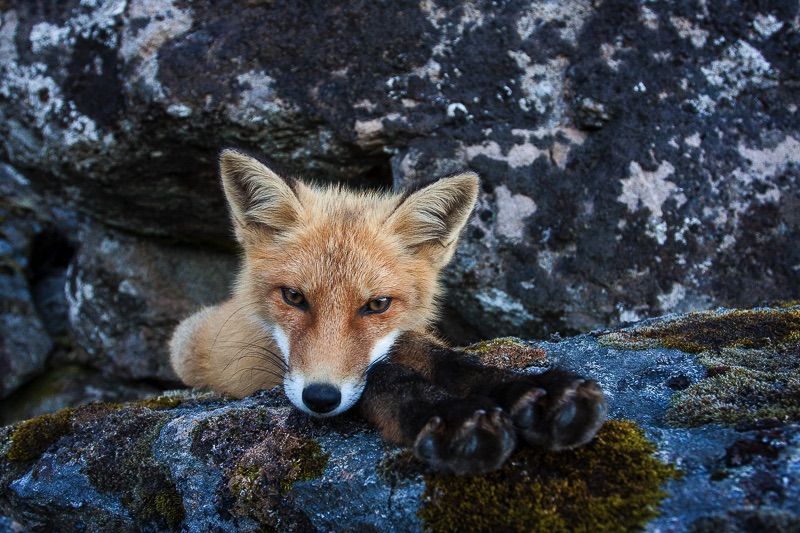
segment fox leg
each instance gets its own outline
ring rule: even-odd
[[[418,458],[438,470],[448,470],[458,474],[478,474],[499,468],[516,446],[516,433],[511,420],[494,401],[486,397],[459,398],[428,380],[423,374],[408,366],[389,361],[382,361],[371,368],[358,406],[362,417],[379,429],[386,440],[411,447]]]
[[[596,382],[562,369],[553,369],[537,375],[522,374],[482,364],[476,358],[451,349],[424,334],[412,333],[400,337],[393,351],[391,365],[369,374],[362,410],[369,412],[365,416],[382,430],[387,438],[406,444],[413,442],[417,456],[434,466],[455,471],[452,465],[457,463],[462,472],[485,471],[490,463],[485,461],[474,467],[462,466],[474,458],[460,449],[462,437],[477,426],[470,417],[481,411],[487,412],[483,420],[492,420],[494,435],[505,435],[509,424],[518,436],[529,443],[552,449],[567,449],[582,445],[592,439],[605,419],[606,407],[604,395]],[[511,451],[510,439],[504,437],[506,445],[500,449]],[[494,459],[498,467],[502,462],[499,452]],[[403,439],[391,439],[394,434],[402,435]],[[478,445],[484,442],[478,435]],[[491,439],[486,439],[487,448]]]

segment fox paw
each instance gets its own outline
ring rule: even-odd
[[[607,410],[603,392],[594,380],[587,380],[571,373],[558,370],[554,370],[540,376],[541,380],[537,383],[541,388],[535,387],[520,396],[511,407],[509,413],[519,435],[529,443],[557,450],[574,448],[590,441],[599,429],[605,419]]]
[[[498,469],[516,447],[516,432],[513,424],[506,414],[498,407],[464,409],[464,404],[454,409],[440,409],[441,414],[432,417],[417,435],[413,449],[417,458],[425,462],[437,470],[444,470],[459,474],[479,474]]]

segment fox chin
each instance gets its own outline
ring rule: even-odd
[[[292,405],[315,417],[335,416],[357,405],[361,414],[380,429],[386,439],[413,447],[418,457],[436,468],[472,474],[497,468],[516,445],[519,438],[553,448],[569,448],[590,440],[605,417],[605,398],[595,382],[558,369],[535,377],[488,367],[445,346],[430,332],[443,291],[438,276],[455,252],[460,235],[476,203],[480,178],[471,171],[443,178],[417,190],[400,194],[349,190],[337,185],[316,186],[278,173],[259,160],[237,150],[226,149],[220,156],[221,178],[235,234],[242,251],[241,265],[230,299],[218,305],[204,308],[180,323],[170,342],[171,363],[177,374],[187,385],[240,397],[281,384]]]

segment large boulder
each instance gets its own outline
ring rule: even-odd
[[[540,334],[582,331],[620,321],[719,305],[746,306],[798,297],[800,289],[799,221],[800,163],[800,31],[797,4],[604,2],[358,2],[180,1],[131,0],[42,2],[9,0],[0,4],[0,146],[4,156],[50,194],[91,215],[99,223],[134,233],[210,246],[230,243],[226,211],[216,178],[216,156],[221,146],[236,145],[262,153],[310,178],[373,186],[404,186],[469,166],[484,178],[480,205],[447,278],[451,291],[446,306],[461,335]]]
[[[406,452],[383,444],[377,434],[352,415],[323,420],[310,418],[290,406],[279,389],[259,392],[240,401],[194,392],[178,392],[128,404],[94,404],[42,416],[0,429],[0,514],[7,514],[0,527],[63,531],[264,531],[498,531],[631,531],[796,531],[800,526],[800,486],[795,482],[800,466],[800,307],[676,315],[554,342],[527,342],[507,337],[466,348],[491,363],[533,372],[557,365],[597,377],[607,395],[610,419],[591,443],[575,451],[548,453],[522,446],[499,472],[470,478],[430,473]]]

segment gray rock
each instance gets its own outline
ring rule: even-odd
[[[522,475],[537,475],[520,471],[522,458],[537,451],[525,449],[513,457],[500,478],[438,478],[382,442],[374,432],[350,415],[325,420],[311,419],[293,409],[277,388],[237,401],[206,394],[177,393],[123,406],[97,404],[69,410],[0,429],[0,511],[30,529],[105,531],[110,527],[125,530],[254,531],[266,527],[298,531],[417,531],[432,524],[430,519],[460,482],[492,487],[489,494]],[[607,394],[611,419],[634,421],[656,447],[652,464],[673,463],[683,474],[666,482],[664,492],[648,505],[657,506],[660,514],[641,525],[651,532],[795,530],[800,520],[800,487],[795,481],[800,473],[800,408],[795,391],[798,364],[773,355],[796,349],[800,330],[800,308],[715,312],[673,316],[553,342],[528,342],[504,338],[468,348],[498,364],[519,360],[519,354],[531,353],[529,373],[557,364],[597,378]],[[696,402],[702,409],[715,403],[703,395],[710,389],[722,403],[727,378],[746,371],[753,378],[781,384],[767,399],[750,383],[739,390],[743,402],[773,408],[774,418],[752,418],[745,408],[735,419],[701,423],[697,417],[676,417],[682,404]],[[459,501],[462,530],[480,529],[492,505],[509,504],[501,499],[474,509]],[[572,499],[562,508],[545,498],[546,517],[590,518],[592,507],[576,508]],[[599,446],[612,445],[616,433],[600,431],[604,436],[585,448],[587,454],[596,453],[595,469],[617,459]],[[650,475],[638,468],[621,474],[626,486]],[[579,452],[562,452],[554,456],[557,464],[578,460]],[[609,522],[620,517],[600,510],[600,525],[620,529]],[[543,491],[540,478],[530,477],[530,492]],[[591,485],[594,472],[590,469],[576,474]],[[536,513],[539,508],[526,500],[527,512]],[[626,461],[635,453],[615,452]],[[592,505],[599,509],[605,500],[605,494]],[[609,422],[606,427],[622,427],[623,422]],[[724,369],[708,358],[726,362]]]
[[[53,342],[38,314],[34,300],[30,292],[28,274],[30,270],[29,260],[33,240],[44,228],[46,221],[41,213],[37,211],[36,197],[28,193],[26,180],[8,165],[0,165],[0,263],[0,352],[0,399],[6,398],[26,382],[42,371],[52,348]]]
[[[13,395],[3,402],[0,417],[0,424],[5,425],[35,417],[43,414],[52,413],[64,408],[82,405],[92,402],[123,402],[152,396],[159,393],[161,389],[147,383],[124,381],[115,376],[106,377],[99,371],[90,369],[83,365],[71,364],[63,360],[31,380]],[[75,357],[68,354],[67,359]]]
[[[267,155],[311,178],[397,188],[468,166],[484,178],[480,206],[447,278],[452,332],[490,337],[505,333],[539,338],[553,332],[572,333],[664,313],[796,299],[800,285],[798,230],[800,127],[796,74],[800,55],[796,5],[760,7],[737,1],[722,7],[644,2],[527,2],[460,4],[405,2],[320,2],[309,10],[293,4],[262,2],[64,2],[42,9],[37,2],[10,0],[0,10],[0,143],[7,158],[55,197],[88,213],[103,224],[205,246],[230,241],[226,213],[216,176],[216,156],[222,145],[239,145]]]
[[[170,366],[167,343],[179,318],[187,316],[202,306],[219,302],[227,296],[235,267],[235,258],[230,253],[198,250],[150,240],[89,224],[82,227],[80,238],[81,244],[69,271],[68,297],[70,330],[76,342],[86,353],[82,361],[100,370],[106,375],[131,380],[149,380],[166,384],[178,382]]]

